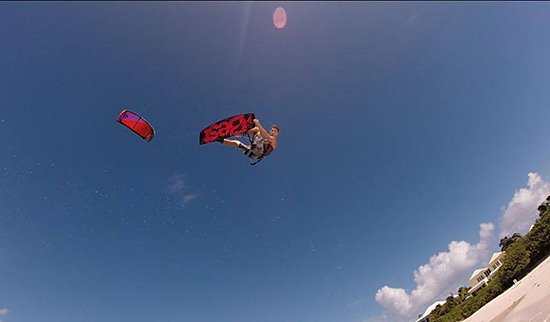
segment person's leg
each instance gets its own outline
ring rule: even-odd
[[[238,149],[242,143],[240,141],[236,140],[223,139],[223,141],[221,141],[222,144],[227,145],[233,147],[237,147]]]
[[[250,147],[237,140],[222,139],[224,140],[219,142],[223,143],[222,144],[233,147],[242,149],[243,150],[246,152],[250,150]]]

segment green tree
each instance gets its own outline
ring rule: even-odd
[[[429,315],[429,321],[434,321],[444,315],[443,309],[442,305],[438,304],[432,311]]]
[[[446,302],[445,305],[447,306],[447,310],[448,312],[450,311],[456,306],[457,302],[454,296],[451,295],[446,298]]]
[[[469,294],[468,295],[469,288],[467,287],[460,287],[458,290],[458,297],[459,303],[462,303]]]
[[[535,262],[548,256],[550,252],[550,211],[546,211],[540,215],[530,232],[526,236],[526,243],[528,251],[531,253],[532,261]]]
[[[495,277],[488,286],[489,290],[487,291],[493,291],[491,295],[497,295],[504,290],[513,284],[514,279],[523,277],[524,270],[530,262],[530,254],[526,246],[526,242],[524,238],[520,238],[515,242],[508,246],[504,257],[502,266],[497,272]]]
[[[517,233],[514,233],[514,234],[510,236],[506,236],[500,240],[499,246],[500,246],[502,251],[506,251],[507,248],[516,241],[522,238],[521,234]]]

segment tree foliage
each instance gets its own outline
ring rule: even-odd
[[[514,234],[510,236],[506,236],[500,240],[499,246],[501,247],[501,251],[506,251],[507,248],[516,241],[522,238],[521,234],[517,233],[514,233]]]
[[[550,250],[550,211],[545,211],[547,212],[542,213],[535,223],[533,227],[526,237],[526,244],[527,248],[531,255],[533,262],[538,262],[547,256]]]
[[[505,258],[501,267],[496,273],[499,279],[498,281],[505,289],[513,285],[513,280],[522,278],[526,267],[527,267],[530,262],[530,254],[526,246],[526,240],[523,238],[518,240],[514,243],[509,246],[505,254]]]

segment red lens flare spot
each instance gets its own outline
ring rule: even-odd
[[[277,8],[276,8],[273,14],[273,22],[276,28],[280,29],[284,28],[287,22],[287,17],[286,12],[283,7],[279,7]]]

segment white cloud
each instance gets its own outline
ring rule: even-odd
[[[394,288],[385,286],[377,291],[375,298],[377,302],[383,306],[388,310],[393,313],[399,316],[404,317],[411,315],[412,307],[412,296],[406,293],[405,289],[398,288]]]
[[[193,200],[199,196],[201,194],[188,194],[190,195],[185,195],[183,198],[183,202],[186,203],[187,203]]]
[[[360,299],[347,304],[346,306],[347,308],[351,308],[356,306],[366,301],[368,299],[366,298],[362,298]]]
[[[550,193],[550,184],[547,182],[537,173],[530,172],[528,175],[528,182],[526,188],[522,188],[515,192],[513,197],[505,209],[501,218],[500,227],[501,229],[500,238],[510,235],[516,232],[523,234],[527,232],[529,227],[533,224],[538,216],[537,208],[545,199]]]
[[[202,194],[196,193],[191,193],[186,179],[184,175],[180,174],[177,174],[172,176],[169,180],[168,189],[168,193],[172,196],[178,201],[181,206],[184,206]]]
[[[0,322],[2,322],[7,315],[8,315],[9,311],[7,308],[1,308],[0,311]]]
[[[417,20],[418,16],[418,13],[414,13],[414,14],[408,17],[403,23],[401,27],[402,28],[407,26],[413,23]]]
[[[384,316],[371,317],[365,320],[360,321],[362,322],[391,322],[387,319],[389,318],[385,315],[383,315]]]
[[[418,15],[418,13],[416,13],[413,15],[408,17],[407,22],[408,24],[413,22],[417,19]]]
[[[183,175],[175,175],[170,178],[169,189],[170,193],[176,193],[186,188],[187,186],[185,179]]]
[[[407,293],[404,289],[385,286],[378,290],[375,296],[376,301],[385,308],[387,316],[393,321],[403,321],[414,318],[425,309],[425,306],[430,304],[437,299],[444,293],[455,290],[453,289],[469,270],[488,254],[488,242],[491,238],[494,227],[493,223],[481,223],[479,232],[480,240],[477,244],[473,245],[465,241],[453,241],[449,243],[447,252],[441,252],[431,257],[429,262],[419,267],[414,273],[414,279],[417,287],[411,292]]]

